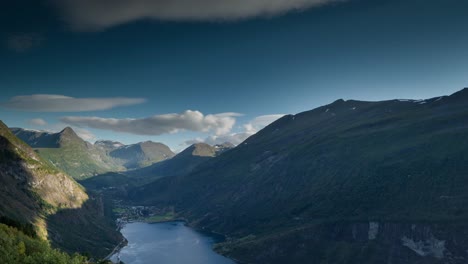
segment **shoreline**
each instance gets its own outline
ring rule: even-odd
[[[179,218],[175,219],[156,221],[143,221],[139,220],[131,221],[124,221],[120,222],[118,228],[119,232],[126,224],[131,223],[137,223],[156,224],[161,223],[182,222],[186,226],[198,232],[203,233],[207,235],[214,235],[218,237],[223,237],[224,242],[227,239],[226,235],[194,226],[190,225],[188,221],[183,218]],[[110,258],[117,253],[124,247],[128,244],[128,240],[124,237],[123,239],[104,260],[110,260],[113,264],[118,264],[113,262]],[[238,260],[220,253],[214,250],[213,246],[219,242],[214,241],[212,246],[212,250],[218,254],[227,258],[231,260],[236,264],[243,264]]]
[[[120,252],[120,250],[128,244],[128,241],[124,236],[123,239],[118,245],[117,244],[114,248],[104,259],[105,260],[109,260],[113,263],[110,259],[113,255],[119,252]]]

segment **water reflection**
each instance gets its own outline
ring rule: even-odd
[[[216,253],[212,250],[212,246],[216,238],[195,231],[189,227],[185,226],[183,222],[170,222],[166,223],[149,224],[147,223],[128,223],[121,231],[128,241],[128,245],[119,252],[120,259],[127,264],[148,264],[152,263],[165,264],[184,264],[188,263],[195,264],[233,264],[234,262]],[[112,261],[116,262],[118,258],[117,253],[111,257]]]

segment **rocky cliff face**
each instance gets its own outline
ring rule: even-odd
[[[65,173],[57,169],[50,163],[42,158],[25,143],[13,135],[7,127],[0,121],[0,217],[19,226],[33,227],[31,231],[43,239],[48,239],[55,246],[70,252],[90,253],[98,257],[105,257],[122,238],[121,234],[115,230],[115,225],[111,217],[103,207],[104,199],[98,195],[88,196],[84,191],[83,187]],[[76,135],[73,131],[65,130],[59,138],[59,143],[67,145],[71,142],[75,142]]]
[[[44,220],[46,216],[60,209],[71,208],[79,208],[88,198],[82,187],[66,174],[57,170],[49,163],[40,157],[27,145],[12,134],[5,124],[0,122],[0,179],[2,183],[2,190],[0,194],[2,199],[0,214],[18,221],[36,224],[38,233],[42,237],[47,237],[47,233]]]
[[[434,264],[438,263],[455,264],[468,263],[468,229],[466,224],[442,224],[383,222],[358,222],[354,223],[337,222],[308,226],[292,231],[274,235],[260,242],[255,240],[255,236],[247,237],[242,241],[226,242],[218,245],[217,250],[234,258],[239,258],[248,263],[354,263],[358,264],[373,263],[418,264]]]

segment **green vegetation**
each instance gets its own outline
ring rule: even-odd
[[[308,259],[313,263],[334,263],[329,256],[342,254],[343,258],[333,259],[340,263],[359,248],[371,255],[382,248],[399,245],[410,260],[415,254],[401,246],[401,237],[414,234],[408,226],[415,223],[415,228],[423,226],[448,245],[457,244],[455,235],[467,229],[466,225],[455,230],[453,225],[468,221],[468,166],[468,125],[468,88],[451,96],[420,101],[397,101],[368,102],[339,100],[331,104],[303,113],[285,116],[254,135],[234,149],[201,164],[188,174],[175,177],[166,177],[132,191],[131,196],[138,204],[164,207],[174,205],[176,213],[196,226],[229,235],[230,240],[222,248],[230,256],[251,263],[287,263],[281,256],[289,256],[296,264]],[[377,221],[395,230],[396,238],[374,247],[367,244],[368,239],[369,221]],[[365,234],[365,243],[359,244],[353,236],[353,228],[361,225],[361,231],[355,234]],[[449,252],[465,252],[461,245]],[[430,234],[421,232],[421,237],[430,240]],[[244,241],[250,234],[256,236],[252,240]],[[297,258],[286,252],[299,252]],[[297,249],[300,244],[307,245],[304,250]],[[320,247],[320,243],[326,244],[331,247]]]
[[[11,130],[37,151],[39,155],[52,164],[76,179],[82,179],[113,170],[117,171],[124,168],[114,162],[105,152],[80,138],[76,134],[71,128],[66,128],[58,133],[50,133],[24,130],[19,128],[15,128]]]
[[[187,148],[183,151],[170,159],[155,163],[150,166],[144,168],[117,173],[106,173],[80,181],[86,188],[93,190],[113,190],[115,196],[117,196],[117,192],[120,196],[125,196],[127,191],[149,183],[159,178],[178,175],[183,175],[188,173],[195,169],[198,166],[211,159],[220,153],[232,148],[232,145],[227,144],[221,145],[216,148],[207,144],[201,143],[197,143]]]
[[[160,178],[170,176],[183,175],[189,173],[201,164],[211,159],[216,156],[217,152],[216,148],[204,143],[198,143],[190,146],[172,158],[161,162],[156,163],[150,166],[136,170],[127,172],[126,174],[132,177],[132,180],[136,180],[139,185],[145,184]],[[222,150],[225,150],[229,147],[226,147]]]
[[[109,151],[109,156],[113,158],[118,162],[128,169],[132,169],[145,167],[158,162],[171,158],[175,155],[170,149],[169,147],[161,143],[147,141],[131,145],[119,147]]]
[[[120,214],[125,212],[125,209],[123,208],[114,208],[111,210],[115,213]]]
[[[96,175],[108,171],[97,163],[88,152],[79,146],[70,145],[65,147],[57,148],[40,148],[36,150],[40,156],[49,161],[62,170],[66,172],[74,178],[77,179],[82,179]]]
[[[144,167],[160,161],[165,160],[174,156],[174,154],[165,144],[148,141],[126,146],[118,142],[106,141],[99,141],[94,144],[89,143],[80,138],[71,128],[68,127],[58,133],[52,133],[33,131],[16,128],[11,129],[18,137],[22,139],[37,151],[43,158],[51,163],[74,178],[80,180],[86,179],[96,175],[112,172]]]
[[[0,122],[0,155],[2,158],[0,164],[0,181],[5,190],[0,193],[0,216],[2,216],[22,223],[34,225],[36,234],[40,237],[47,238],[47,233],[45,219],[47,215],[55,213],[58,210],[64,208],[76,208],[81,206],[88,198],[83,188],[67,175],[58,170],[48,162],[44,160],[33,151],[29,146],[12,134],[6,125]]]
[[[83,187],[66,174],[56,168],[50,163],[46,161],[26,144],[15,136],[4,124],[0,122],[0,182],[2,189],[0,193],[0,222],[17,228],[32,237],[37,237],[44,240],[48,239],[54,247],[60,248],[69,252],[86,252],[96,257],[102,257],[108,254],[116,244],[120,242],[122,238],[120,233],[116,229],[112,216],[106,212],[105,202],[98,196],[94,196],[89,199]],[[70,131],[64,131],[69,135],[59,139],[65,141],[74,138]]]
[[[18,263],[31,264],[35,264],[39,263],[44,264],[74,264],[89,263],[85,257],[75,254],[71,256],[56,249],[52,249],[46,241],[30,237],[15,228],[2,224],[0,224],[0,259],[3,264],[14,264]]]
[[[112,210],[112,205],[110,201],[98,194],[90,193],[90,199],[80,207],[82,208],[61,210],[47,218],[47,225],[50,230],[50,238],[52,246],[60,248],[70,253],[77,252],[97,258],[103,258],[109,254],[117,244],[121,242],[123,238],[120,232],[116,228]]]
[[[170,221],[175,220],[175,215],[171,212],[170,212],[163,215],[155,215],[144,218],[144,222],[152,223],[161,222]]]

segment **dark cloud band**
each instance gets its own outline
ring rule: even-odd
[[[18,96],[12,98],[8,101],[0,104],[0,106],[10,109],[17,110],[35,112],[75,112],[94,111],[111,109],[117,107],[134,105],[144,103],[146,100],[142,98],[126,98],[122,97],[110,98],[77,98],[61,95],[37,94],[36,95]]]
[[[301,10],[343,0],[79,0],[54,0],[61,11],[64,19],[76,30],[100,30],[117,25],[133,21],[144,19],[172,20],[177,21],[202,21],[225,20],[235,20],[261,16],[272,16],[295,10]]]

